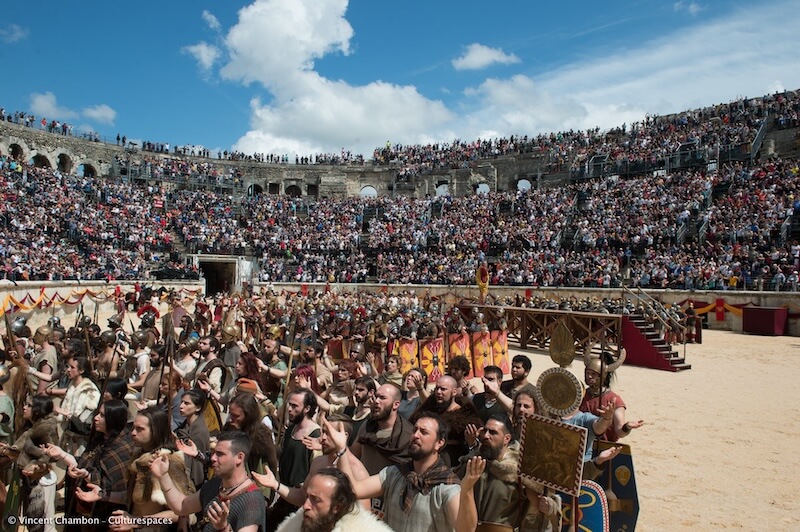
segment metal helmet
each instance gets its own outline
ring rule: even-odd
[[[89,316],[83,316],[79,323],[81,327],[85,328],[89,327],[92,323],[92,318]]]
[[[184,345],[180,351],[185,354],[186,353],[190,353],[198,350],[199,346],[199,339],[193,336],[188,338],[184,344]]]
[[[20,336],[24,334],[26,328],[27,318],[21,316],[17,317],[11,325],[11,330],[16,336]]]
[[[601,376],[601,380],[604,380],[608,374],[612,373],[622,365],[626,358],[627,354],[625,349],[620,349],[620,355],[614,363],[602,364],[601,358],[595,358],[591,356],[591,345],[586,348],[584,355],[584,363],[587,369],[596,373]]]
[[[222,328],[222,339],[223,343],[227,343],[237,341],[239,338],[239,334],[238,327],[232,325],[228,325]]]
[[[50,328],[55,329],[60,328],[61,326],[61,322],[60,318],[56,316],[53,316],[49,318],[47,323]]]
[[[44,341],[51,342],[53,341],[53,329],[48,326],[41,326],[37,328],[34,334],[34,339],[33,337],[35,343],[41,345]]]
[[[277,324],[269,327],[267,331],[267,335],[271,338],[276,340],[281,338],[280,337],[282,336],[281,332],[281,328]]]
[[[100,338],[106,346],[111,346],[115,345],[117,340],[116,333],[108,328],[100,334]]]
[[[9,380],[11,375],[8,366],[2,363],[0,363],[0,387],[4,384]]]
[[[155,325],[155,319],[156,317],[154,313],[150,312],[147,312],[142,315],[141,320],[141,325],[146,328],[153,328]]]
[[[145,347],[150,347],[151,338],[147,331],[140,329],[133,333],[132,338],[132,345],[134,348]]]
[[[122,322],[123,320],[122,313],[118,313],[108,318],[108,325],[113,329],[117,328],[122,327]]]
[[[350,354],[354,354],[354,353],[359,356],[365,354],[365,347],[363,343],[361,342],[357,342],[350,345],[349,352]]]

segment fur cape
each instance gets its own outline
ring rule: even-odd
[[[370,532],[392,532],[391,528],[371,513],[361,507],[356,503],[354,510],[344,515],[335,525],[331,532],[349,532],[353,531]],[[279,526],[276,532],[300,532],[305,510],[300,510],[286,518]]]
[[[165,450],[159,450],[152,453],[144,453],[130,465],[130,473],[135,479],[132,495],[132,501],[136,503],[153,502],[167,507],[166,500],[160,485],[150,472],[149,465],[152,455]],[[188,495],[195,492],[194,483],[187,477],[183,452],[178,451],[168,454],[169,466],[169,474],[175,486],[181,493]]]

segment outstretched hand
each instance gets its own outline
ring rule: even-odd
[[[466,467],[466,473],[464,477],[461,481],[461,487],[462,491],[471,490],[477,482],[484,471],[486,466],[486,460],[478,455],[468,460]]]

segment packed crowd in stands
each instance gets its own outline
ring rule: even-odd
[[[493,284],[545,286],[619,286],[625,281],[644,287],[785,289],[796,285],[800,247],[787,241],[786,222],[798,206],[796,190],[798,182],[797,162],[776,160],[755,167],[733,162],[716,172],[682,171],[654,177],[608,178],[551,189],[415,199],[385,197],[307,200],[264,194],[235,202],[230,196],[195,190],[165,191],[86,177],[80,178],[22,164],[5,156],[2,160],[3,190],[8,200],[2,208],[4,275],[9,279],[119,278],[140,276],[155,265],[147,262],[172,250],[171,235],[177,235],[191,252],[251,255],[261,260],[261,279],[270,281],[471,284],[479,263],[489,261]],[[468,166],[476,160],[510,154],[549,152],[549,162],[576,168],[596,154],[607,154],[612,162],[664,157],[687,143],[707,147],[749,143],[767,115],[783,126],[797,123],[800,98],[788,93],[695,110],[666,117],[648,117],[645,121],[606,132],[586,131],[414,146],[388,145],[374,152],[374,164],[397,164],[404,175]],[[235,186],[244,185],[241,171],[221,163],[184,158],[186,146],[167,157],[126,153],[115,164],[155,179]],[[343,149],[341,153],[296,158],[298,164],[363,164],[363,159]],[[34,116],[0,113],[7,120],[36,128]],[[143,148],[169,154],[171,145],[146,142]],[[286,163],[286,156],[254,155],[252,160]],[[242,153],[224,153],[226,159],[248,158]],[[722,185],[724,193],[712,199],[712,191]]]
[[[167,257],[172,248],[172,241],[167,222],[170,214],[154,207],[154,198],[163,196],[161,190],[105,180],[64,175],[51,169],[30,167],[0,155],[0,189],[5,200],[0,207],[0,257],[2,261],[1,277],[12,281],[29,280],[49,280],[132,279],[147,278],[148,271],[168,265]]]

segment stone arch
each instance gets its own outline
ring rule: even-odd
[[[65,153],[60,153],[57,158],[57,170],[64,174],[69,174],[72,172],[73,164],[71,157]]]
[[[450,195],[449,184],[447,181],[439,181],[436,185],[435,192],[436,190],[436,196],[446,196]]]
[[[31,162],[34,167],[39,168],[52,168],[52,165],[50,161],[47,156],[41,154],[37,154],[32,157]]]
[[[24,160],[24,149],[17,143],[12,143],[9,147],[9,154],[12,159],[19,160]]]
[[[84,162],[78,166],[77,172],[79,176],[84,177],[94,177],[98,176],[96,168],[91,163]]]
[[[263,190],[263,186],[254,183],[250,184],[247,190],[247,195],[248,197],[252,197],[261,195],[264,191]]]
[[[363,198],[368,197],[370,198],[379,196],[377,190],[373,185],[367,185],[362,187],[358,195]]]
[[[300,187],[296,185],[290,185],[292,186],[288,186],[285,190],[285,194],[291,197],[295,198],[300,197],[302,196],[302,192]]]
[[[475,194],[487,194],[491,192],[491,188],[488,184],[484,182],[485,183],[481,183],[474,185],[474,188]]]
[[[533,186],[530,180],[526,178],[521,178],[517,180],[516,185],[516,190],[519,191],[526,191],[530,190]]]

